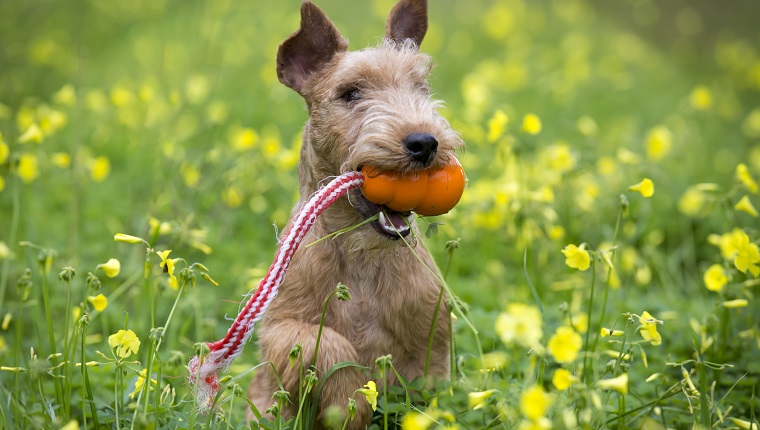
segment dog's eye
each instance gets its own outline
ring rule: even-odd
[[[341,94],[340,99],[348,103],[356,101],[360,99],[361,99],[361,93],[360,89],[355,87],[351,87],[343,93]]]

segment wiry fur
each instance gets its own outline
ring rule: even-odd
[[[423,261],[419,262],[403,241],[387,238],[368,225],[306,248],[307,243],[366,219],[352,206],[364,198],[357,192],[336,202],[320,216],[307,240],[295,254],[278,295],[258,329],[261,358],[273,363],[294,404],[287,407],[284,414],[295,414],[300,370],[288,363],[288,352],[298,342],[302,343],[305,368],[309,364],[314,348],[324,302],[340,281],[348,287],[353,299],[347,302],[332,300],[328,307],[316,364],[321,379],[335,363],[351,360],[373,369],[376,358],[391,353],[395,368],[408,379],[423,376],[428,337],[441,285],[425,266],[433,268],[435,263],[422,246],[415,246],[411,235],[406,238]],[[294,214],[326,178],[370,164],[383,169],[410,171],[422,168],[411,160],[401,141],[412,133],[431,133],[438,141],[438,150],[429,166],[445,166],[463,142],[438,112],[441,103],[432,99],[427,81],[432,65],[430,57],[417,50],[427,25],[425,0],[401,0],[389,17],[386,38],[379,46],[349,53],[338,32],[318,8],[306,0],[302,6],[302,28],[282,44],[278,58],[278,74],[282,82],[299,92],[307,102],[310,117],[305,127],[299,167],[300,200],[294,209]],[[355,368],[343,368],[327,379],[318,405],[321,410],[335,404],[344,410],[349,398],[367,382],[369,376]],[[444,299],[436,322],[429,370],[433,378],[446,378],[449,372],[449,312]],[[274,402],[271,397],[277,386],[270,367],[261,367],[248,393],[261,412]],[[349,428],[365,428],[371,417],[371,409],[363,399],[357,398],[358,415]],[[362,100],[348,103],[340,97],[349,88],[360,88]],[[304,52],[311,46],[332,46],[331,51],[314,56]],[[397,41],[398,35],[413,35]],[[415,222],[412,229],[419,236]]]

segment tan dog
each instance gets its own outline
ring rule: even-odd
[[[321,379],[334,364],[350,360],[372,369],[377,358],[391,353],[396,370],[408,380],[423,376],[430,328],[435,324],[429,374],[434,378],[447,378],[449,371],[449,312],[444,299],[436,321],[432,321],[441,285],[400,239],[401,235],[412,244],[426,266],[435,267],[432,258],[415,240],[406,222],[411,219],[411,229],[418,233],[412,212],[400,213],[371,203],[357,189],[346,198],[342,198],[319,217],[304,245],[337,230],[352,226],[384,210],[385,214],[373,223],[309,247],[301,246],[292,261],[277,298],[257,329],[262,358],[273,363],[285,389],[291,393],[292,403],[282,413],[289,417],[296,412],[300,368],[290,365],[287,354],[299,341],[303,347],[304,367],[308,367],[313,353],[324,302],[340,282],[348,287],[352,301],[330,301],[315,366]],[[387,19],[385,39],[379,46],[349,53],[346,42],[325,14],[307,0],[301,6],[301,28],[281,44],[277,57],[277,71],[280,81],[304,96],[310,117],[305,127],[299,167],[300,200],[294,209],[295,214],[325,179],[369,164],[385,170],[411,171],[448,164],[463,142],[437,111],[441,103],[431,99],[427,78],[432,66],[430,57],[417,50],[427,30],[427,0],[400,0]],[[340,369],[326,381],[319,402],[319,414],[332,404],[344,410],[350,397],[368,381],[369,375],[354,367]],[[261,368],[250,388],[249,396],[262,413],[273,403],[272,395],[278,388],[272,371]],[[357,416],[349,428],[363,428],[370,423],[372,410],[359,395]]]

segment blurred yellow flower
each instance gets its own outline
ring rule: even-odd
[[[0,177],[0,192],[2,192],[4,190],[5,186],[5,181],[3,177],[1,175]]]
[[[588,116],[581,116],[576,122],[576,126],[579,132],[583,135],[587,137],[591,137],[597,135],[598,127],[594,119]]]
[[[580,312],[573,314],[570,321],[572,326],[577,332],[581,333],[585,333],[588,329],[588,314],[585,312]]]
[[[504,133],[508,124],[508,116],[501,110],[496,110],[493,115],[488,121],[488,131],[487,138],[488,142],[494,142],[500,138]]]
[[[58,167],[62,169],[66,169],[70,166],[71,158],[69,154],[64,152],[55,152],[51,158],[51,162]]]
[[[618,171],[618,167],[616,162],[613,157],[605,156],[601,156],[597,161],[596,167],[599,174],[603,176],[610,176]]]
[[[558,391],[562,391],[566,390],[574,383],[578,381],[578,378],[570,373],[567,369],[559,368],[554,373],[552,379],[552,383]]]
[[[565,255],[566,259],[565,264],[569,267],[584,271],[590,267],[590,262],[591,260],[589,252],[585,250],[585,244],[583,244],[579,247],[569,243],[561,252]]]
[[[536,135],[540,133],[542,129],[542,124],[540,119],[537,115],[532,113],[527,113],[523,118],[521,130],[527,134]]]
[[[112,104],[117,107],[123,107],[133,102],[134,96],[129,90],[122,86],[117,85],[111,89],[110,95],[110,99]]]
[[[742,129],[745,134],[749,137],[754,138],[760,137],[760,107],[756,107],[748,114],[744,121],[742,125]]]
[[[255,130],[248,128],[237,128],[232,133],[232,141],[234,149],[239,151],[243,151],[251,148],[255,146],[259,139],[259,137]]]
[[[557,362],[562,363],[571,363],[576,359],[582,346],[582,338],[577,332],[570,327],[566,326],[559,326],[556,330],[554,335],[549,340],[547,344],[547,349]]]
[[[491,396],[498,391],[493,389],[480,392],[472,392],[468,393],[468,405],[470,409],[475,410],[483,408],[487,405],[487,399],[491,397]]]
[[[597,386],[604,390],[614,390],[622,394],[628,394],[628,387],[629,379],[627,373],[624,373],[617,377],[608,379],[604,379],[597,381]]]
[[[552,424],[551,420],[545,417],[541,417],[535,420],[522,420],[518,426],[517,430],[548,430],[552,428]]]
[[[66,84],[54,94],[52,100],[57,104],[69,106],[73,106],[76,102],[76,92],[74,87],[70,84]]]
[[[364,387],[356,391],[364,396],[374,412],[377,408],[377,401],[378,393],[376,389],[376,383],[373,381],[368,381]]]
[[[17,169],[16,173],[23,182],[28,184],[35,180],[39,175],[38,165],[37,161],[37,157],[33,154],[29,153],[25,153],[19,157]]]
[[[200,173],[198,169],[194,166],[190,164],[183,164],[180,170],[183,180],[186,186],[190,188],[195,188],[200,180]]]
[[[618,337],[623,335],[625,333],[621,330],[614,330],[602,327],[601,330],[600,334],[602,338],[610,336]]]
[[[153,237],[157,234],[162,236],[171,233],[172,229],[171,223],[164,221],[159,220],[154,217],[149,217],[149,236]]]
[[[547,147],[542,153],[542,158],[544,158],[550,169],[559,173],[563,173],[572,170],[576,164],[575,158],[571,151],[570,146],[564,142],[559,142]]]
[[[702,191],[695,187],[689,187],[679,200],[678,203],[678,209],[682,214],[693,217],[698,215],[704,206],[706,200],[705,195]]]
[[[156,251],[156,253],[161,259],[160,267],[161,267],[164,273],[168,273],[170,277],[170,285],[173,289],[177,290],[179,286],[177,278],[174,274],[175,268],[175,264],[178,259],[171,259],[167,258],[171,251],[172,250],[167,250],[163,251]]]
[[[77,420],[73,419],[59,429],[60,430],[80,430],[80,426]]]
[[[9,147],[4,141],[2,138],[2,134],[0,134],[0,165],[4,164],[7,160],[10,152]]]
[[[231,186],[224,190],[222,196],[222,200],[228,207],[233,208],[237,208],[241,206],[243,202],[243,194],[236,186]]]
[[[429,416],[415,411],[411,411],[404,416],[401,421],[401,430],[426,430],[435,422],[433,418]]]
[[[744,299],[733,299],[735,300],[724,301],[722,304],[723,307],[728,308],[735,308],[746,307],[748,304],[748,300]]]
[[[722,266],[718,264],[714,264],[710,266],[703,276],[704,282],[708,290],[716,292],[720,292],[728,281],[728,279]]]
[[[120,261],[114,258],[110,258],[106,263],[100,264],[96,267],[99,269],[102,269],[108,278],[113,278],[119,275],[120,269]]]
[[[28,128],[17,140],[21,143],[27,143],[31,142],[40,143],[44,140],[44,135],[42,130],[36,123],[32,123]]]
[[[653,182],[649,178],[644,178],[640,183],[633,185],[628,188],[629,191],[639,192],[642,196],[647,198],[652,196],[655,191]]]
[[[481,360],[480,367],[481,371],[496,371],[502,369],[508,361],[509,356],[506,352],[502,351],[493,351],[488,353],[484,353]]]
[[[644,311],[642,315],[638,318],[641,325],[640,332],[644,340],[650,342],[653,346],[657,346],[662,343],[662,339],[661,335],[657,332],[657,324],[661,322],[659,321],[646,311]]]
[[[112,349],[116,348],[116,355],[120,358],[128,358],[132,353],[136,354],[138,352],[141,342],[135,333],[131,330],[120,330],[115,334],[109,336],[109,344]]]
[[[650,160],[655,162],[659,161],[669,153],[672,145],[672,134],[665,126],[657,126],[650,130],[647,135],[645,144],[645,148],[647,155]]]
[[[93,160],[90,165],[90,171],[91,177],[95,182],[100,182],[106,179],[110,172],[110,162],[107,157],[103,156],[99,156]]]
[[[96,296],[88,296],[87,300],[88,300],[98,312],[102,312],[106,308],[108,304],[107,298],[103,294],[99,294]]]
[[[744,212],[756,218],[758,217],[758,212],[756,208],[755,208],[747,195],[744,195],[734,207],[738,211]]]
[[[213,124],[220,124],[226,121],[229,115],[229,109],[226,104],[220,101],[215,101],[209,105],[206,111],[206,118]]]
[[[551,403],[550,397],[546,394],[541,386],[537,385],[533,385],[523,391],[520,397],[520,410],[524,417],[534,422],[544,416]]]
[[[735,173],[737,179],[752,193],[758,193],[758,184],[751,175],[748,168],[746,164],[742,163],[737,165]]]
[[[495,322],[495,330],[505,345],[511,345],[516,342],[528,348],[537,348],[543,335],[542,326],[542,319],[540,311],[537,307],[519,303],[512,303],[507,306],[506,312],[503,312],[498,315]]]
[[[697,110],[702,111],[706,111],[711,107],[713,102],[712,97],[711,91],[706,86],[700,85],[692,90],[689,96],[689,101],[692,107]]]

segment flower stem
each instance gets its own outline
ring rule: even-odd
[[[589,383],[589,377],[590,373],[589,364],[589,357],[590,353],[589,348],[589,343],[592,331],[589,327],[585,335],[584,350],[586,353],[583,361],[584,383]],[[593,258],[591,262],[592,279],[591,288],[588,305],[588,309],[589,321],[591,318],[593,307],[594,295],[596,279],[596,267],[595,258]]]

